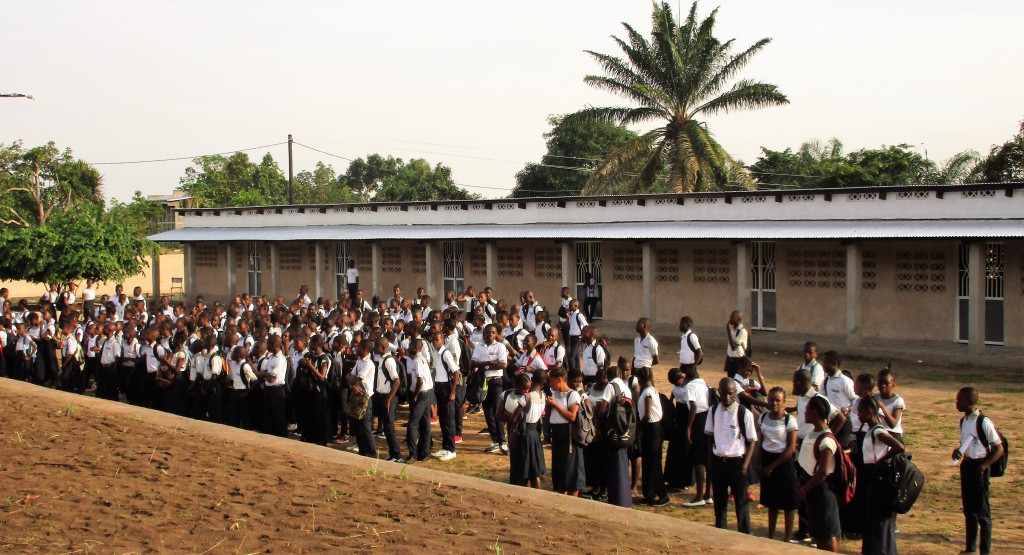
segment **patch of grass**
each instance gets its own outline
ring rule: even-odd
[[[368,468],[365,474],[369,477],[373,477],[377,476],[378,472],[379,461],[374,461]]]
[[[332,501],[336,501],[340,500],[341,496],[340,492],[336,489],[332,487],[331,489],[330,487],[331,493],[331,499]]]
[[[76,408],[74,404],[72,403],[71,402],[65,412],[65,417],[69,417],[73,416],[74,413]]]
[[[402,480],[407,480],[410,478],[409,469],[408,471],[409,465],[405,464],[407,465],[404,465],[398,477]]]
[[[503,548],[499,544],[498,538],[495,542],[495,544],[487,546],[488,552],[492,552],[496,555],[503,555]]]

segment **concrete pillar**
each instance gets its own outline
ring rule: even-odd
[[[322,281],[323,271],[323,262],[324,258],[323,253],[323,244],[318,240],[315,244],[314,262],[315,272],[315,283],[314,287],[316,298],[323,297],[323,285]]]
[[[281,294],[279,290],[279,274],[278,270],[279,266],[279,246],[276,241],[269,242],[270,254],[270,263],[269,290],[267,294],[270,299],[274,299]]]
[[[227,296],[230,298],[237,292],[236,287],[235,259],[234,255],[236,246],[231,242],[226,242],[226,257],[227,279]]]
[[[150,257],[150,271],[152,283],[152,298],[159,298],[161,294],[160,287],[161,274],[160,263],[160,257],[159,246],[157,252]]]
[[[443,290],[443,259],[442,246],[439,242],[429,241],[424,243],[425,255],[425,283],[424,287],[426,291],[434,300],[434,306],[439,306],[438,300],[443,303],[445,293]]]
[[[382,283],[382,251],[379,241],[374,241],[371,245],[371,260],[372,282],[372,291],[368,293],[364,291],[364,299],[371,299],[376,295],[380,295],[385,301],[387,297],[381,289]]]
[[[183,288],[182,299],[186,294],[194,297],[196,293],[195,267],[194,252],[194,245],[191,243],[184,243],[183,247],[185,272],[183,278]]]
[[[862,270],[863,248],[861,242],[852,242],[846,246],[846,290],[847,298],[846,317],[847,347],[859,347],[862,342]]]
[[[968,253],[969,298],[968,321],[968,336],[969,352],[979,355],[985,352],[985,304],[986,262],[985,257],[986,246],[983,241],[977,241],[969,244]]]
[[[656,305],[654,297],[654,288],[656,279],[655,268],[655,256],[656,254],[653,241],[648,241],[642,244],[642,270],[643,284],[642,301],[643,311],[642,315],[650,319],[652,323],[656,321]]]
[[[494,241],[486,242],[486,266],[487,282],[485,285],[494,288],[496,287],[496,280],[498,275],[497,270],[497,247]],[[478,291],[482,291],[481,287]]]
[[[570,241],[561,243],[561,249],[562,287],[568,287],[572,288],[575,283],[575,269],[573,264],[574,260],[574,243]]]
[[[740,242],[736,244],[736,257],[737,273],[736,277],[737,293],[737,300],[736,309],[742,311],[749,322],[752,317],[750,314],[751,308],[751,261],[750,246],[748,242]]]

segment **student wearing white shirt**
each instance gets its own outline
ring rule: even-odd
[[[508,454],[508,449],[503,428],[497,421],[497,414],[503,389],[503,382],[502,377],[507,366],[508,352],[504,345],[498,341],[498,329],[492,324],[488,324],[483,331],[484,342],[475,347],[471,367],[485,380],[487,387],[487,395],[483,400],[483,404],[487,426],[492,442],[484,451],[488,453],[495,453],[500,451],[504,454]]]
[[[659,393],[655,387],[652,373],[650,367],[644,367],[637,370],[637,374],[642,390],[637,403],[640,426],[643,504],[659,507],[667,505],[669,501],[662,472],[663,414]]]
[[[524,327],[529,333],[534,333],[537,325],[537,320],[536,316],[538,309],[543,310],[536,302],[533,291],[525,291],[523,296],[524,298],[520,311],[520,317]]]
[[[670,396],[670,401],[674,406],[674,421],[670,429],[666,430],[667,447],[663,472],[667,488],[684,489],[690,487],[693,483],[692,477],[693,469],[689,459],[689,442],[687,438],[686,427],[689,421],[689,409],[685,393],[685,381],[684,374],[677,368],[671,368],[668,373],[668,382],[673,385]]]
[[[549,370],[558,367],[564,367],[566,350],[559,342],[561,331],[556,328],[551,328],[548,332],[546,339],[538,348],[538,350],[544,359],[545,364]]]
[[[679,328],[681,333],[679,354],[680,370],[690,365],[701,365],[703,358],[703,352],[699,338],[692,330],[693,322],[692,317],[685,316],[680,319]]]
[[[577,391],[569,386],[569,375],[565,369],[557,368],[549,371],[549,385],[553,394],[546,401],[547,408],[551,413],[552,464],[551,469],[553,488],[554,492],[579,497],[579,491],[585,486],[585,471],[582,450],[573,444],[571,426],[576,419],[580,408],[581,397]],[[573,374],[580,374],[577,369]]]
[[[375,386],[372,402],[373,409],[382,427],[388,448],[388,456],[386,460],[393,462],[404,462],[395,430],[396,413],[398,402],[397,396],[400,385],[399,367],[395,358],[391,352],[388,339],[382,337],[376,341],[373,348],[374,352],[373,361],[376,367]]]
[[[371,358],[374,350],[373,342],[367,338],[360,342],[357,352],[358,359],[352,372],[349,376],[350,387],[356,387],[365,392],[368,396],[372,396],[377,370]],[[352,423],[356,434],[358,450],[360,455],[372,458],[377,458],[377,450],[372,428],[373,420],[373,399],[369,398],[366,413],[362,419]]]
[[[356,299],[358,291],[359,272],[356,266],[356,262],[354,259],[350,259],[348,267],[346,271],[346,279],[347,289],[351,300],[352,299]]]
[[[227,370],[224,359],[217,346],[217,337],[214,333],[205,338],[206,366],[203,372],[204,390],[207,418],[212,422],[223,423],[223,386],[220,375]]]
[[[162,357],[166,354],[157,340],[158,334],[156,328],[149,328],[139,332],[143,340],[140,351],[144,366],[136,372],[140,379],[140,399],[143,405],[152,408],[163,410],[162,390],[158,388],[156,378],[162,363]],[[219,401],[223,404],[223,397]]]
[[[822,398],[827,404],[828,412],[825,416],[829,427],[834,435],[842,430],[846,423],[847,419],[838,408],[831,404],[825,396],[820,394],[811,385],[811,373],[806,370],[798,370],[794,373],[793,382],[793,394],[797,396],[797,402],[798,436],[801,442],[805,440],[813,430],[813,425],[806,420],[805,410],[811,400],[816,397]]]
[[[815,395],[808,400],[803,415],[805,422],[812,428],[801,444],[798,459],[800,487],[797,492],[805,504],[809,531],[820,550],[839,552],[840,521],[838,506],[835,495],[824,481],[835,469],[835,457],[840,447],[830,433],[828,422],[829,415],[834,409],[823,395]],[[809,386],[810,376],[808,371],[806,378]]]
[[[608,498],[608,503],[614,505],[622,507],[630,507],[632,503],[632,490],[630,482],[630,466],[628,453],[629,447],[619,447],[609,445],[606,470],[607,474]],[[632,393],[620,376],[620,369],[615,365],[610,365],[607,370],[608,384],[603,391],[603,398],[608,415],[613,411],[619,398],[632,400]]]
[[[61,387],[66,391],[74,391],[80,394],[84,393],[85,385],[82,379],[82,370],[78,360],[78,352],[80,348],[80,343],[72,332],[73,325],[69,322],[63,325],[62,329],[64,337],[60,347],[62,356],[61,375]]]
[[[609,360],[610,356],[606,346],[598,340],[599,332],[594,326],[588,326],[584,328],[582,336],[583,347],[582,352],[582,367],[585,386],[590,386],[595,382],[598,369],[607,367],[610,362]]]
[[[533,374],[540,370],[547,370],[547,365],[542,356],[537,352],[536,345],[536,339],[532,334],[525,337],[523,353],[516,358],[516,365],[517,371],[523,371],[532,379]]]
[[[811,380],[815,389],[820,389],[824,379],[825,375],[823,367],[817,360],[819,353],[817,344],[814,342],[806,342],[803,347],[803,352],[804,362],[796,370],[808,370],[811,375]]]
[[[579,369],[580,347],[580,343],[582,331],[588,324],[586,317],[579,309],[579,302],[574,299],[569,303],[569,312],[567,316],[567,328],[568,332],[567,339],[567,355],[566,366],[568,370]]]
[[[116,339],[114,325],[109,323],[104,328],[105,336],[98,340],[98,366],[96,378],[97,383],[96,394],[100,399],[118,400],[117,383],[118,363],[122,353],[121,343]]]
[[[825,375],[819,390],[829,401],[845,415],[850,415],[852,406],[857,397],[854,391],[854,383],[852,379],[844,374],[841,368],[841,357],[836,351],[829,351],[823,354],[823,364]],[[850,444],[852,440],[852,423],[849,416],[844,426],[836,435],[837,441],[844,447]]]
[[[635,327],[637,336],[634,340],[634,347],[633,368],[634,376],[640,368],[650,368],[659,363],[658,344],[657,340],[650,334],[650,320],[647,318],[640,318]]]
[[[406,444],[408,449],[408,460],[424,461],[429,457],[432,443],[430,422],[431,416],[430,408],[434,399],[433,369],[429,366],[429,362],[422,354],[422,340],[416,338],[410,346],[413,356],[409,357],[407,364],[407,371],[409,375],[410,410],[407,428]]]
[[[539,434],[540,422],[545,405],[544,395],[540,390],[542,381],[532,381],[524,371],[515,375],[514,390],[503,393],[503,402],[499,420],[508,424],[510,441],[509,468],[510,483],[539,489],[541,485],[541,478],[546,472],[543,449]],[[543,374],[546,380],[546,372],[540,371],[537,376]]]
[[[442,434],[442,449],[435,455],[443,462],[454,459],[456,455],[455,438],[456,424],[455,420],[457,413],[455,409],[455,400],[459,381],[461,374],[452,353],[445,347],[445,336],[443,332],[439,331],[433,333],[432,340],[433,351],[434,389],[435,398],[438,409],[438,417]]]
[[[879,372],[877,381],[878,391],[875,397],[879,402],[879,408],[883,416],[881,424],[886,427],[887,431],[901,441],[904,431],[902,425],[902,416],[906,409],[906,404],[902,397],[895,393],[896,376],[888,366]]]
[[[738,403],[737,396],[737,383],[730,378],[722,378],[718,387],[720,403],[712,408],[706,422],[704,431],[712,440],[712,454],[710,472],[713,485],[715,524],[717,528],[727,528],[727,511],[730,492],[734,500],[738,532],[750,534],[750,521],[747,492],[748,486],[747,474],[753,452],[753,446],[757,439],[757,432],[752,412]]]
[[[966,546],[962,553],[974,553],[978,548],[978,532],[980,527],[980,553],[985,554],[991,553],[991,542],[992,522],[989,495],[990,467],[1005,455],[1001,439],[992,420],[982,414],[978,408],[979,394],[975,388],[967,387],[960,389],[956,398],[956,409],[964,414],[959,424],[959,445],[952,453],[953,461],[960,461],[960,480],[963,512],[965,516]]]
[[[786,397],[785,390],[781,387],[774,387],[768,392],[767,399],[770,411],[759,416],[758,425],[760,433],[757,448],[760,455],[756,469],[760,477],[760,504],[768,508],[768,539],[774,539],[779,511],[784,511],[784,531],[783,541],[789,541],[793,535],[794,516],[801,503],[797,494],[798,484],[795,461],[798,425],[795,417],[786,412],[785,401]]]
[[[878,401],[866,396],[858,406],[859,418],[869,428],[860,445],[860,450],[863,455],[863,464],[857,471],[857,490],[864,498],[863,513],[864,519],[862,535],[862,553],[889,555],[898,554],[895,532],[896,528],[891,496],[878,490],[879,478],[885,462],[904,451],[904,445],[889,433],[880,424]]]
[[[281,437],[287,437],[286,399],[285,384],[288,366],[288,361],[282,350],[281,336],[275,335],[269,338],[268,345],[269,354],[259,369],[259,377],[264,383],[264,394],[265,408],[264,412],[265,428],[268,433]]]
[[[683,505],[687,507],[697,507],[712,503],[711,492],[711,484],[707,477],[707,466],[709,462],[709,438],[704,432],[709,410],[709,389],[705,381],[701,377],[696,365],[684,366],[684,394],[688,407],[688,420],[686,428],[687,439],[690,445],[689,452],[689,459],[694,471],[695,485],[694,497]]]
[[[732,376],[738,372],[741,358],[747,356],[747,351],[749,347],[749,337],[748,332],[742,323],[743,319],[743,314],[739,311],[733,311],[730,316],[727,326],[727,342],[725,370],[727,376]]]

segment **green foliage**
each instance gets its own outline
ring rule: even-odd
[[[5,253],[0,259],[0,279],[61,284],[86,278],[105,280],[120,280],[139,273],[143,268],[143,254],[154,252],[154,245],[138,233],[138,223],[103,211],[99,206],[91,206],[75,212],[54,212],[44,226],[9,227],[0,231],[0,252]]]
[[[653,9],[651,40],[647,40],[629,24],[623,23],[628,38],[614,38],[625,58],[588,51],[601,65],[605,76],[586,76],[585,83],[627,98],[635,107],[587,108],[567,118],[617,122],[626,125],[656,121],[663,125],[615,148],[607,154],[590,177],[583,193],[598,194],[611,191],[644,192],[656,189],[656,182],[663,181],[668,189],[679,191],[712,190],[734,185],[753,187],[754,183],[738,161],[732,158],[716,140],[700,117],[740,110],[783,105],[790,101],[773,85],[743,78],[727,88],[739,72],[771,39],[762,39],[738,54],[732,54],[733,40],[721,41],[714,36],[717,9],[702,21],[697,19],[697,3],[693,4],[683,25],[677,25],[668,4],[663,2]]]
[[[1021,121],[1018,132],[1012,139],[1000,145],[993,146],[988,154],[972,171],[969,179],[974,182],[1017,182],[1024,181],[1024,121]]]
[[[259,164],[251,162],[247,153],[239,152],[226,157],[220,155],[199,157],[193,160],[193,165],[185,169],[185,175],[180,181],[183,189],[191,194],[193,205],[197,207],[240,206],[253,206],[283,204],[287,201],[287,179],[271,155],[267,152]]]
[[[516,174],[516,185],[510,196],[514,198],[545,196],[571,196],[580,194],[594,168],[603,156],[613,149],[637,137],[636,133],[623,126],[612,122],[588,119],[568,119],[564,116],[550,116],[548,121],[552,128],[545,136],[548,151],[539,164],[529,164]]]
[[[406,164],[402,164],[395,174],[385,176],[379,190],[373,200],[377,202],[402,202],[440,200],[467,200],[476,197],[454,183],[451,176],[451,169],[438,163],[433,169],[425,159],[412,159]]]
[[[158,228],[158,221],[163,215],[164,210],[161,204],[147,200],[142,196],[141,191],[135,191],[130,203],[126,204],[113,200],[109,210],[111,218],[131,227],[139,237],[145,237],[164,230]]]
[[[377,192],[383,185],[386,177],[395,175],[403,165],[403,160],[390,156],[384,157],[378,154],[369,154],[366,159],[358,158],[351,162],[345,174],[339,178],[339,183],[348,187],[365,202],[373,200]]]
[[[0,224],[26,227],[32,225],[45,225],[51,214],[103,204],[102,177],[96,169],[82,160],[75,159],[70,148],[60,150],[52,141],[42,146],[25,149],[21,140],[7,145],[0,144]]]

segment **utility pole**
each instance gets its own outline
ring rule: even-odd
[[[291,133],[288,136],[288,182],[289,186],[288,191],[288,200],[289,204],[294,204],[293,193],[293,187],[294,183],[293,172],[293,139]]]

